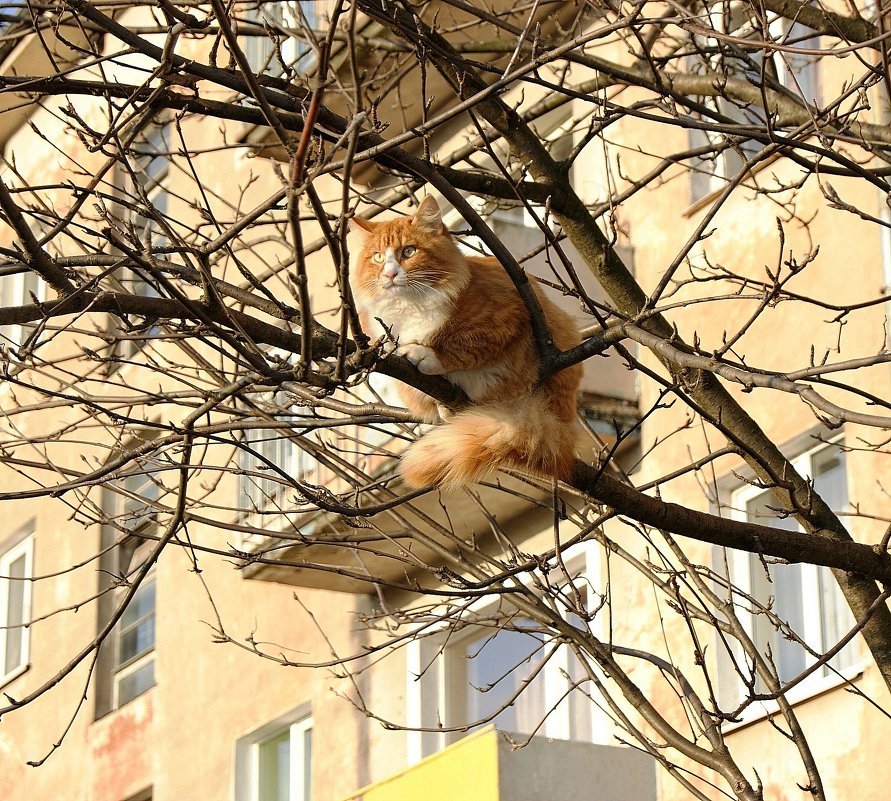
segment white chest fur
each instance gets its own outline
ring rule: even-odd
[[[379,320],[388,328],[392,337],[402,345],[413,344],[429,344],[433,336],[446,322],[451,310],[451,304],[447,302],[431,302],[429,297],[417,297],[399,292],[390,291],[371,299],[366,305],[366,311],[371,319],[372,333],[378,336],[386,333]]]
[[[402,349],[412,345],[429,346],[433,337],[446,322],[452,311],[452,304],[446,300],[432,303],[429,296],[420,298],[400,292],[390,291],[377,296],[365,302],[365,310],[371,319],[369,335],[376,337],[384,335],[386,329]],[[495,386],[501,382],[507,372],[506,366],[497,362],[477,369],[457,370],[445,373],[445,377],[463,389],[472,400],[483,400]],[[427,364],[415,362],[423,372],[441,373],[441,367],[431,370]],[[402,354],[412,358],[415,353],[407,351]]]

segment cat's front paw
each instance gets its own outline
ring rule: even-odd
[[[397,346],[396,354],[405,358],[414,364],[420,372],[429,375],[439,375],[444,373],[443,366],[433,350],[428,347],[415,343]]]

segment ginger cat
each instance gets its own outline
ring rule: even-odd
[[[353,222],[366,238],[351,281],[365,331],[376,337],[385,333],[382,323],[397,342],[397,353],[412,361],[422,373],[442,375],[463,389],[473,403],[419,439],[404,453],[399,470],[408,486],[417,488],[435,484],[452,490],[490,476],[502,465],[526,469],[540,475],[567,479],[575,457],[576,396],[583,369],[578,363],[538,383],[538,357],[527,310],[510,278],[495,258],[465,257],[443,224],[439,205],[431,195],[422,200],[415,215],[377,223],[353,217]],[[533,282],[556,346],[564,351],[581,341],[572,319],[552,303]],[[400,385],[400,396],[408,408],[431,422],[436,420],[437,402],[413,388]]]

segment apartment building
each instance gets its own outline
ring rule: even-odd
[[[419,496],[397,515],[384,511],[365,524],[298,494],[303,484],[341,494],[357,476],[383,487],[410,429],[375,419],[328,435],[294,398],[292,382],[210,411],[200,453],[185,450],[185,419],[231,376],[236,356],[165,319],[105,313],[31,337],[31,322],[2,326],[8,365],[4,397],[3,523],[0,529],[1,688],[11,709],[0,718],[0,795],[13,801],[164,801],[187,798],[239,801],[373,801],[458,799],[638,801],[725,797],[717,772],[675,753],[666,772],[622,724],[628,700],[609,706],[566,641],[541,639],[504,594],[459,590],[442,554],[460,540],[506,566],[572,538],[589,520],[585,498],[508,474],[473,493]],[[171,293],[152,266],[119,268],[114,261],[141,247],[170,263],[194,269],[197,248],[276,195],[251,232],[229,238],[205,267],[221,280],[273,302],[296,297],[288,277],[293,250],[274,126],[118,105],[133,127],[110,122],[107,99],[79,97],[73,114],[59,98],[0,93],[4,181],[20,191],[30,225],[41,237],[69,213],[76,224],[45,244],[53,258],[82,252],[95,276],[106,269],[121,293],[162,299]],[[853,304],[875,298],[891,256],[882,227],[851,214],[831,215],[816,180],[799,187],[778,256],[777,209],[767,185],[773,173],[792,186],[796,164],[776,157],[711,214],[746,149],[737,147],[709,161],[672,167],[658,191],[631,195],[613,215],[616,248],[642,287],[653,288],[700,224],[712,229],[688,254],[690,276],[727,266],[742,279],[763,280],[764,267],[821,252],[802,277],[821,299]],[[739,455],[727,452],[707,471],[672,474],[724,445],[679,402],[671,403],[654,357],[641,348],[636,373],[616,357],[588,359],[580,402],[585,456],[593,463],[607,451],[638,487],[655,481],[664,500],[738,519],[791,527]],[[640,566],[683,580],[684,565],[666,543],[612,518],[564,553],[561,571],[592,616],[585,624],[599,640],[665,657],[705,696],[730,709],[757,688],[745,686],[745,656],[701,620],[678,612]],[[882,798],[891,776],[881,747],[888,729],[883,680],[859,636],[786,693],[831,797]],[[782,680],[801,674],[853,624],[825,567],[765,564],[757,555],[684,542],[688,563],[709,566],[752,595],[737,611],[756,647],[771,654]],[[889,508],[873,429],[853,423],[829,429],[795,397],[739,385],[732,392],[834,510],[850,513],[857,541],[881,541]],[[671,319],[684,339],[718,343],[726,331],[744,330],[745,357],[765,370],[790,371],[829,350],[837,361],[883,347],[884,306],[867,306],[834,329],[816,305],[768,304],[747,327],[753,306],[738,299],[707,303],[709,283],[691,280],[676,287]],[[41,77],[82,66],[74,75],[151,88],[157,61],[87,27],[64,25],[12,40],[0,75]],[[720,725],[737,765],[772,799],[806,799],[808,774],[768,698]],[[653,160],[650,140],[676,153],[702,144],[702,133],[626,117],[609,134],[610,150],[587,146],[573,164],[572,182],[586,204],[601,204],[622,175],[644,174]],[[449,106],[446,84],[407,68],[398,82],[381,68],[377,123],[393,137]],[[515,255],[531,254],[543,239],[534,217],[544,208],[479,202],[476,206]],[[628,676],[679,732],[690,713],[673,673],[629,657]],[[255,70],[277,77],[315,56],[296,34],[280,42],[245,34],[242,49]],[[240,24],[293,30],[323,28],[328,11],[315,3],[277,3],[237,16]],[[589,107],[581,97],[540,118],[538,133],[557,156],[582,142]],[[306,247],[305,265],[319,321],[335,330],[339,297],[328,250]],[[384,205],[410,213],[411,200],[393,204],[393,174],[364,162],[353,173],[365,213]],[[11,271],[0,278],[4,308],[48,301],[52,293],[33,271]],[[789,67],[801,92],[834,91],[847,77],[810,61]],[[869,182],[838,176],[834,192],[881,218],[880,194]],[[466,118],[457,117],[427,138],[435,152],[458,153],[470,137]],[[887,399],[889,376],[882,366],[850,379],[864,394]],[[210,64],[212,42],[199,36],[176,43],[176,53]],[[179,469],[190,469],[188,517],[174,532]],[[311,183],[330,209],[344,191],[336,175],[320,174]],[[156,20],[146,7],[116,16],[131,32],[149,28]],[[547,281],[554,253],[544,249],[523,264]],[[593,319],[556,286],[553,296],[587,327]],[[307,210],[299,220],[305,244],[324,236]],[[757,610],[759,600],[787,621],[806,646]],[[521,580],[532,586],[555,569],[546,561]],[[78,477],[105,467],[108,479],[76,487]],[[386,402],[393,386],[376,378],[371,388]],[[1,237],[6,256],[18,235],[6,225]],[[587,294],[605,299],[595,281],[582,276]],[[335,402],[368,401],[362,392],[335,396]],[[662,735],[635,719],[652,744]],[[448,227],[463,229],[460,213],[450,212]],[[193,280],[184,301],[200,297]],[[465,248],[485,247],[467,234]],[[571,264],[583,259],[566,243]],[[368,41],[383,32],[369,22]],[[52,498],[41,487],[65,486]],[[108,61],[84,56],[95,47]]]

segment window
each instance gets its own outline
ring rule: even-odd
[[[499,619],[510,615],[507,608],[482,607],[472,624],[462,630],[434,633],[411,642],[408,652],[408,724],[410,728],[454,727],[478,722],[478,727],[492,722],[499,730],[520,735],[606,743],[611,741],[609,716],[591,699],[595,691],[585,668],[566,645],[558,646],[531,621],[515,616],[506,627]],[[408,748],[410,762],[416,762],[464,736],[466,732],[428,732],[410,732]],[[582,576],[575,583],[585,602],[589,584]],[[588,549],[582,557],[600,564],[595,549]],[[601,627],[597,617],[588,624],[596,637]],[[582,629],[586,624],[571,614],[567,620]]]
[[[239,497],[239,505],[253,511],[274,510],[285,503],[284,495],[291,488],[285,478],[269,465],[274,466],[287,476],[305,479],[311,476],[315,465],[313,456],[292,439],[291,432],[281,429],[247,429],[244,435],[244,447],[240,451]]]
[[[692,204],[708,195],[721,190],[731,178],[738,174],[748,160],[761,146],[756,142],[747,141],[729,146],[727,138],[723,133],[691,127],[688,131],[688,144],[691,149],[709,146],[724,148],[691,160],[690,185]],[[688,62],[690,72],[705,72],[744,78],[754,83],[760,83],[759,51],[745,51],[741,48],[725,48],[717,52],[709,44],[708,38],[695,35],[692,44],[703,52],[702,57],[689,57]],[[708,12],[709,24],[714,30],[730,33],[739,38],[747,38],[758,32],[752,27],[752,11],[742,3],[733,1],[714,7]],[[763,114],[759,108],[723,97],[698,97],[699,102],[713,112],[741,125],[758,124]],[[712,119],[710,114],[697,114],[693,115],[697,121],[709,125]]]
[[[300,427],[305,418],[293,412],[286,392],[267,393],[264,411],[277,421],[287,423],[289,427],[271,428],[246,428],[237,455],[237,508],[242,511],[244,523],[260,530],[255,533],[242,533],[241,548],[253,550],[267,543],[269,533],[289,526],[289,520],[284,514],[295,506],[297,493],[290,479],[309,482],[318,481],[318,463],[313,453],[311,443],[303,440],[307,430]]]
[[[879,200],[879,216],[885,225],[880,226],[879,235],[883,281],[882,293],[887,296],[891,293],[891,208],[887,203],[885,194],[881,192]],[[886,323],[886,330],[891,332],[891,310],[885,303]],[[886,341],[891,343],[891,334],[886,334]]]
[[[156,254],[170,244],[169,229],[171,225],[170,210],[170,194],[167,187],[170,168],[171,145],[169,141],[169,125],[153,122],[148,125],[131,146],[131,158],[127,165],[122,165],[118,180],[122,204],[121,217],[128,239],[136,250]],[[122,272],[121,279],[124,290],[136,296],[147,297],[159,297],[160,293],[155,281],[144,267],[134,265]],[[128,326],[126,333],[131,335],[121,345],[120,355],[124,358],[133,358],[145,344],[146,339],[158,335],[161,329],[150,320],[148,325],[140,326],[137,320],[130,320],[135,331]]]
[[[123,478],[119,484],[119,492],[105,489],[104,504],[106,513],[115,524],[103,527],[101,542],[104,550],[100,560],[100,593],[97,624],[101,629],[119,607],[131,582],[139,572],[157,543],[158,523],[154,506],[160,497],[160,485],[151,473],[153,463],[145,462],[138,466],[137,471]],[[156,579],[153,567],[143,578],[110,636],[103,644],[95,673],[96,689],[96,717],[100,716],[127,703],[155,685],[156,603]]]
[[[266,73],[278,78],[296,64],[301,72],[307,71],[312,57],[312,49],[307,40],[307,30],[318,29],[320,20],[317,0],[290,1],[258,3],[255,7],[246,9],[244,13],[248,21],[268,28],[274,37],[275,41],[268,35],[255,35],[244,37],[243,50],[250,66],[257,73]]]
[[[528,201],[528,205],[518,200],[496,200],[472,194],[468,200],[478,214],[484,218],[494,233],[507,244],[517,257],[540,246],[542,239],[542,223],[555,232],[557,227],[553,217],[541,202]],[[571,157],[579,129],[584,129],[589,117],[588,108],[576,115],[572,115],[573,103],[568,103],[542,115],[530,122],[530,128],[555,161],[565,162]],[[481,166],[494,172],[504,169],[518,182],[524,178],[522,171],[511,157],[509,148],[502,144],[491,143],[491,155],[476,154],[471,165],[476,168],[476,161],[481,159]],[[477,236],[462,236],[461,242],[471,255],[491,255],[487,246]],[[464,227],[465,223],[456,209],[444,215],[444,222],[447,228]],[[570,169],[573,185],[575,180]]]
[[[237,456],[238,468],[237,508],[243,513],[242,523],[257,529],[253,532],[241,532],[241,548],[246,551],[255,551],[269,544],[269,537],[289,526],[292,520],[285,514],[298,502],[296,492],[289,478],[309,482],[319,479],[316,470],[318,463],[310,451],[294,438],[294,432],[287,429],[262,428],[246,430]],[[278,419],[287,420],[294,426],[299,426],[300,417],[279,416]]]
[[[571,687],[572,679],[582,679],[582,667],[567,648],[541,668],[546,652],[551,649],[545,637],[535,631],[532,621],[517,620],[510,629],[472,631],[470,635],[447,647],[445,654],[446,679],[451,696],[448,703],[450,716],[455,723],[490,719],[501,730],[528,735],[537,732],[547,713]],[[590,739],[590,700],[582,692],[571,692],[549,728],[549,735],[567,739]],[[511,699],[519,692],[519,696],[511,704]]]
[[[481,630],[448,647],[446,653],[446,669],[451,692],[450,709],[452,721],[470,722],[489,718],[500,729],[513,732],[532,733],[542,718],[545,710],[544,689],[544,677],[541,672],[535,675],[542,662],[544,644],[541,637],[521,630],[533,626],[528,620],[515,623],[520,630],[503,629],[493,632]],[[512,704],[511,699],[526,682],[530,682]]]
[[[879,208],[878,215],[883,224],[879,228],[879,236],[883,277],[883,295],[891,294],[891,206],[888,201],[888,197],[885,192],[877,191]],[[878,121],[887,125],[891,123],[891,99],[883,91],[877,104],[877,117]],[[886,328],[891,332],[891,310],[886,306]],[[891,335],[888,335],[889,341],[891,341]]]
[[[0,556],[0,631],[0,654],[3,660],[0,675],[0,684],[4,684],[27,669],[29,654],[29,625],[31,617],[31,579],[33,575],[33,529],[28,528],[23,538]]]
[[[820,103],[820,89],[817,57],[801,53],[777,51],[772,57],[776,70],[779,83],[809,104]],[[811,29],[797,21],[792,21],[778,16],[769,23],[769,32],[777,43],[789,46],[799,50],[814,50],[820,48],[820,37]]]
[[[313,725],[312,718],[297,710],[259,729],[238,741],[236,745],[236,801],[311,801],[312,780],[312,739]]]
[[[165,185],[170,169],[170,158],[169,127],[165,124],[151,123],[142,133],[133,146],[135,157],[132,176],[138,190],[133,193],[136,206],[144,206],[146,199],[153,210],[152,214],[140,214],[134,210],[129,216],[137,241],[153,250],[168,244],[164,228],[157,218],[162,218],[167,221],[170,209],[170,195]],[[137,279],[137,284],[145,285],[142,289],[138,286],[133,289],[134,294],[156,294],[143,279]]]
[[[46,287],[44,281],[34,272],[30,270],[25,270],[4,276],[0,282],[0,305],[5,308],[9,307],[29,305],[36,301],[42,301],[46,299]],[[17,347],[24,345],[33,326],[33,325],[8,325],[0,326],[0,342]]]
[[[730,579],[740,589],[751,596],[755,603],[737,597],[735,601],[741,621],[760,652],[772,658],[781,682],[790,681],[815,662],[815,657],[782,627],[776,619],[780,620],[815,653],[821,653],[833,647],[853,625],[853,618],[828,568],[801,564],[775,564],[749,553],[727,552]],[[796,469],[813,483],[814,489],[834,511],[844,511],[848,504],[845,453],[837,443],[813,449],[793,461]],[[797,531],[799,525],[791,518],[777,518],[776,502],[769,490],[746,486],[736,490],[731,497],[734,518]],[[748,669],[740,647],[734,646],[732,662],[725,648],[719,645],[719,667],[720,697],[723,704],[734,707],[743,698],[745,689],[733,666],[734,661],[744,672]],[[815,687],[815,682],[835,676],[835,671],[846,671],[858,662],[856,643],[852,642],[802,683],[802,687]],[[763,683],[758,680],[755,685],[757,691],[764,691]]]
[[[725,74],[745,79],[756,87],[765,84],[779,85],[810,104],[819,101],[818,63],[813,56],[792,52],[760,50],[754,43],[747,51],[737,48],[710,55],[702,63],[690,58],[690,69],[695,72],[704,68],[718,75]],[[725,148],[720,152],[692,159],[690,176],[691,204],[708,195],[723,189],[727,182],[741,171],[748,160],[760,150],[761,144],[754,140],[747,140]],[[728,32],[739,38],[762,39],[761,27],[753,21],[750,9],[737,1],[710,12],[711,23],[715,30]],[[800,49],[814,49],[819,47],[819,37],[810,29],[798,22],[768,14],[769,39],[777,43]],[[764,111],[760,106],[725,97],[704,97],[699,99],[702,104],[737,124],[764,126]],[[691,128],[688,132],[689,148],[726,144],[726,137],[721,133]],[[705,123],[709,120],[696,116]]]
[[[549,637],[536,631],[530,620],[514,619],[508,628],[493,629],[483,625],[471,627],[460,636],[432,637],[419,644],[419,662],[409,668],[410,692],[420,692],[419,727],[436,727],[440,721],[447,727],[476,723],[470,731],[493,722],[499,730],[522,736],[535,735],[586,741],[596,741],[594,721],[602,722],[589,696],[591,689],[583,668],[569,649],[563,646],[542,666],[542,662],[554,647]],[[465,736],[465,732],[423,732],[413,748],[413,760],[426,756]]]
[[[718,152],[699,157],[693,160],[690,176],[691,184],[691,203],[695,203],[708,195],[724,188],[728,182],[742,170],[750,158],[756,154],[760,148],[760,144],[754,141],[746,141],[728,146]],[[735,122],[741,124],[749,124],[753,122],[740,107],[724,99],[704,98],[703,103]],[[715,147],[725,144],[725,138],[723,134],[691,127],[688,132],[689,147],[693,149],[711,145]]]
[[[120,706],[154,686],[155,615],[156,599],[155,575],[153,568],[146,576],[131,599],[118,624],[116,635],[116,649],[114,690],[114,706]],[[157,535],[157,521],[151,504],[159,498],[159,487],[149,474],[140,473],[125,477],[123,486],[127,496],[123,500],[123,524],[132,532],[118,547],[118,575],[132,577],[143,564],[156,542],[144,537]]]
[[[154,659],[152,653],[155,643],[155,577],[151,575],[142,582],[120,620],[117,642],[116,706],[120,706],[154,686]]]

